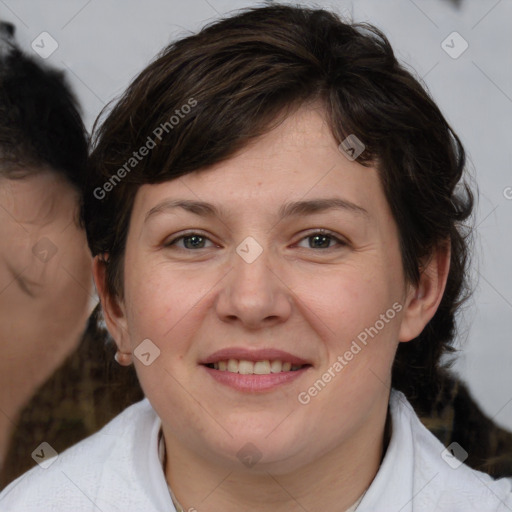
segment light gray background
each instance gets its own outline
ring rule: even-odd
[[[326,7],[359,21],[370,21],[386,33],[400,59],[414,68],[423,79],[447,118],[461,138],[470,156],[470,167],[479,186],[480,196],[475,222],[477,230],[474,270],[476,292],[461,318],[461,331],[458,342],[461,352],[456,367],[487,414],[500,424],[512,430],[512,273],[510,267],[512,256],[512,158],[512,0],[462,0],[456,3],[445,0],[360,0],[353,2],[339,0],[315,2],[319,6]],[[0,0],[0,19],[16,23],[19,45],[31,54],[31,43],[45,30],[58,42],[58,48],[47,60],[51,65],[67,70],[70,81],[82,105],[86,124],[89,129],[102,107],[125,89],[131,79],[168,43],[235,9],[258,5],[257,2],[228,0],[144,0]],[[440,45],[452,31],[458,32],[470,46],[459,58],[453,60]]]

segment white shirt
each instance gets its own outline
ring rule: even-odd
[[[161,422],[146,398],[122,412],[100,431],[60,454],[46,469],[37,466],[10,484],[0,495],[0,512],[175,512],[160,461],[158,450],[158,438]],[[392,390],[390,401],[392,428],[391,438],[381,467],[358,507],[356,512],[512,512],[512,480],[506,479],[494,480],[489,476],[471,469],[464,464],[454,469],[441,457],[444,447],[421,423],[402,393]],[[454,459],[447,458],[454,467]]]

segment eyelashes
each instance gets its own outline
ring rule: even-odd
[[[178,249],[191,252],[218,246],[205,235],[199,232],[192,231],[170,239],[164,243],[164,248],[178,248]],[[320,230],[313,231],[302,237],[296,245],[304,241],[310,241],[309,246],[301,248],[325,251],[336,248],[337,245],[340,248],[347,247],[348,243],[339,237],[328,231]],[[177,245],[183,240],[183,246]],[[204,246],[208,241],[212,245]],[[328,247],[325,246],[327,242]]]
[[[193,249],[193,250],[206,248],[204,247],[198,247],[201,240],[207,240],[211,242],[209,238],[199,233],[191,232],[192,233],[185,234],[170,240],[164,244],[166,248],[167,247],[177,246],[177,242],[181,240],[191,240],[192,242],[191,247],[180,247],[180,249]]]
[[[343,247],[348,245],[347,243],[331,233],[322,231],[318,231],[304,236],[300,241],[302,242],[303,240],[314,239],[315,242],[328,240],[328,242],[335,241],[337,245]],[[312,249],[318,249],[325,250],[335,248],[330,246],[326,248],[316,246],[318,247],[306,247]]]

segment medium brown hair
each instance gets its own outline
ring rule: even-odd
[[[455,312],[467,294],[468,234],[461,223],[471,215],[474,197],[466,184],[459,186],[465,167],[465,153],[460,141],[422,85],[398,62],[386,37],[372,25],[346,23],[333,13],[321,9],[276,5],[245,10],[209,25],[196,34],[172,43],[136,78],[94,134],[83,214],[92,255],[109,254],[105,260],[108,291],[122,298],[124,251],[135,194],[142,184],[165,182],[227,159],[253,139],[268,131],[278,122],[305,103],[320,101],[334,137],[339,142],[352,133],[365,144],[365,150],[357,159],[362,165],[376,165],[391,210],[398,227],[404,273],[408,282],[417,284],[426,260],[435,249],[449,240],[451,245],[451,266],[443,299],[434,317],[415,341],[399,344],[393,371],[393,385],[412,398],[420,389],[435,386],[441,354],[450,350],[455,331]],[[132,161],[134,151],[149,145],[149,139],[157,143],[142,160]],[[157,127],[166,134],[156,141]],[[170,119],[179,115],[178,124]]]

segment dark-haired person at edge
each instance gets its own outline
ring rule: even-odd
[[[439,366],[456,333],[454,313],[467,294],[469,234],[464,226],[471,214],[474,197],[465,182],[465,155],[461,143],[421,84],[398,63],[385,36],[370,25],[347,24],[328,11],[287,6],[275,6],[247,10],[209,25],[197,34],[172,44],[138,76],[95,133],[85,189],[83,215],[105,322],[117,346],[117,362],[134,366],[146,399],[126,409],[101,431],[19,478],[0,494],[0,506],[9,512],[56,511],[232,511],[487,512],[512,510],[512,482],[506,478],[496,480],[457,461],[458,447],[445,448],[421,423],[411,405],[426,388],[434,395],[442,376]]]
[[[77,346],[85,326],[93,291],[91,277],[92,262],[80,216],[80,197],[87,155],[87,141],[84,128],[74,100],[70,94],[60,73],[43,69],[35,62],[23,56],[13,43],[14,26],[2,22],[0,38],[0,344],[2,355],[0,359],[0,466],[5,457],[9,438],[21,409],[37,388]]]
[[[80,215],[80,200],[87,156],[87,137],[76,103],[62,73],[42,65],[40,57],[30,58],[17,47],[14,40],[14,25],[0,22],[0,344],[2,351],[0,362],[0,488],[36,463],[31,455],[43,441],[59,452],[97,430],[126,406],[143,397],[132,372],[120,372],[121,367],[112,362],[112,348],[105,331],[101,328],[99,310],[85,323],[95,301],[92,277],[92,261]]]

